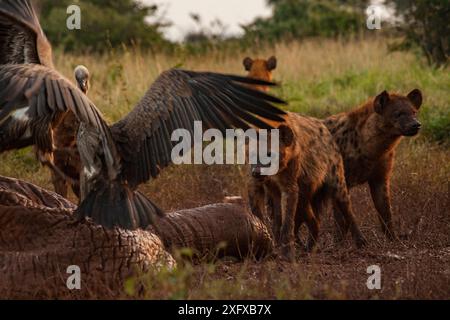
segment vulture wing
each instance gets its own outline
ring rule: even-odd
[[[49,67],[53,67],[52,56],[52,49],[40,25],[39,20],[34,9],[29,0],[0,0],[0,64],[20,64],[27,63],[42,64]]]
[[[192,134],[194,130],[194,121],[202,121],[203,129],[216,128],[224,133],[226,129],[239,128],[246,130],[251,127],[264,128],[271,128],[276,124],[284,121],[283,116],[285,112],[275,107],[272,103],[285,104],[282,100],[261,92],[249,88],[248,84],[267,85],[274,85],[263,81],[240,77],[213,73],[199,73],[174,69],[162,74],[156,81],[131,113],[112,127],[112,132],[122,158],[122,178],[133,188],[157,176],[161,170],[171,163],[171,153],[173,145],[171,134],[176,129],[186,129]]]
[[[121,168],[121,160],[118,154],[109,128],[99,112],[91,101],[77,88],[55,70],[41,65],[24,64],[20,65],[0,65],[0,152],[5,150],[19,148],[34,143],[40,151],[51,151],[53,143],[52,136],[52,129],[60,116],[69,110],[80,120],[80,130],[78,134],[77,143],[83,166],[83,171],[81,175],[81,202],[77,212],[79,218],[92,217],[94,221],[106,227],[120,226],[129,229],[148,226],[153,220],[155,215],[162,215],[161,211],[140,193],[131,190],[118,179]]]
[[[99,112],[86,95],[55,70],[41,65],[29,64],[22,64],[18,65],[11,64],[7,65],[0,65],[0,151],[20,148],[34,143],[40,151],[51,152],[53,147],[52,134],[52,128],[62,114],[68,111],[73,112],[80,122],[89,128],[93,128],[106,143],[105,148],[109,148],[113,154],[115,147],[110,135],[109,128]]]
[[[205,128],[217,128],[224,132],[227,128],[239,128],[246,129],[250,127],[269,128],[284,121],[284,113],[272,104],[285,102],[262,92],[249,89],[248,84],[272,85],[263,81],[211,73],[200,73],[178,70],[172,70],[162,74],[133,111],[110,129],[90,100],[77,88],[55,70],[41,65],[26,64],[20,65],[0,65],[0,151],[35,143],[40,151],[50,151],[52,147],[52,129],[59,116],[68,111],[72,111],[81,123],[77,141],[83,165],[81,202],[77,211],[79,218],[92,217],[94,221],[106,227],[118,226],[129,229],[144,228],[153,222],[155,217],[164,213],[136,189],[138,185],[159,174],[160,170],[171,163],[171,134],[173,130],[181,128],[194,132],[193,121],[203,121]]]

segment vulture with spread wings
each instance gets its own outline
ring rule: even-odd
[[[110,127],[90,99],[53,68],[49,46],[34,10],[28,0],[0,0],[0,150],[6,150],[5,146],[18,141],[14,146],[35,145],[40,152],[51,152],[53,148],[52,128],[65,112],[72,112],[80,122],[77,144],[82,162],[81,183],[81,200],[77,213],[80,218],[90,217],[97,223],[107,227],[120,227],[128,229],[144,228],[150,224],[155,215],[162,215],[161,210],[137,190],[138,185],[158,176],[161,170],[171,164],[171,152],[174,145],[170,136],[174,130],[182,128],[193,133],[195,121],[203,121],[204,129],[216,128],[224,132],[229,128],[272,128],[273,124],[283,122],[285,113],[273,105],[284,104],[282,100],[264,93],[250,89],[248,85],[274,85],[266,82],[235,76],[212,73],[201,73],[175,69],[163,72],[135,108],[124,118]],[[36,51],[30,43],[38,43]]]
[[[11,64],[40,64],[53,69],[52,54],[52,49],[41,28],[32,7],[26,2],[20,1],[0,1],[0,65]],[[70,111],[65,113],[59,122],[54,121],[49,129],[55,138],[53,152],[37,150],[36,155],[41,164],[48,167],[51,171],[55,191],[66,198],[69,185],[78,196],[79,174],[79,159],[76,147],[76,135],[79,125],[74,114]],[[19,109],[10,114],[2,123],[2,130],[13,134],[0,135],[0,152],[18,148],[28,145],[33,139],[28,128],[27,121],[16,121],[20,118],[26,120],[25,109]],[[86,94],[89,87],[89,71],[83,66],[78,66],[74,71],[77,87]]]

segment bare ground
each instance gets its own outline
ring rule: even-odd
[[[296,264],[283,263],[270,259],[257,263],[250,259],[243,263],[219,262],[211,268],[209,264],[194,267],[188,286],[174,286],[164,292],[147,292],[147,298],[165,298],[180,294],[183,298],[198,299],[408,299],[450,299],[450,149],[427,143],[404,141],[398,153],[392,188],[394,224],[400,240],[393,242],[386,240],[380,231],[376,213],[367,188],[363,186],[352,190],[352,202],[362,230],[371,245],[363,250],[356,250],[349,236],[347,243],[336,245],[333,240],[334,227],[331,212],[324,216],[318,250],[310,255],[300,253]],[[171,205],[192,206],[218,201],[224,196],[240,193],[245,196],[244,180],[246,173],[245,168],[218,168],[196,167],[189,177],[171,172],[149,187],[149,192],[165,206],[169,197]],[[381,268],[382,290],[368,290],[366,283],[368,278],[367,267],[377,265]],[[182,179],[172,179],[173,176],[182,176]],[[170,181],[174,187],[167,188]]]

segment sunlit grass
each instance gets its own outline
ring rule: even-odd
[[[57,68],[71,80],[75,65],[84,64],[90,69],[92,76],[92,85],[89,95],[92,100],[103,112],[107,120],[111,123],[117,121],[127,114],[142,97],[160,73],[173,67],[180,67],[199,71],[204,70],[245,75],[242,61],[245,56],[268,57],[275,54],[279,60],[278,69],[274,72],[275,79],[281,86],[272,91],[289,102],[287,109],[309,115],[320,117],[350,109],[364,102],[370,97],[386,89],[406,94],[414,88],[420,88],[424,92],[425,100],[421,113],[421,118],[424,125],[422,136],[426,140],[449,141],[450,131],[450,72],[446,70],[436,70],[428,67],[414,55],[402,52],[389,53],[386,39],[369,39],[364,41],[311,40],[277,45],[275,48],[262,48],[252,52],[225,52],[216,50],[201,56],[190,56],[182,52],[177,56],[145,53],[137,49],[128,49],[118,52],[112,51],[104,55],[77,55],[65,54],[57,50],[54,54]],[[21,177],[49,188],[47,169],[41,169],[35,161],[31,149],[0,156],[1,161],[0,174]],[[242,179],[242,170],[237,169],[227,170],[189,167],[169,169],[166,175],[168,185],[173,186],[172,180],[182,172],[190,172],[187,176],[178,177],[177,181],[183,181],[188,185],[193,184],[201,186],[206,171],[210,177],[219,181],[226,193],[236,192],[235,188],[230,188],[230,181]],[[194,194],[203,193],[207,186],[192,189]],[[174,198],[167,195],[169,201],[161,200],[171,208]],[[218,177],[211,174],[211,170],[221,173]],[[156,185],[165,185],[163,178]],[[222,174],[226,174],[228,180],[222,179]],[[154,192],[157,187],[149,187]],[[192,206],[199,201],[193,200]]]

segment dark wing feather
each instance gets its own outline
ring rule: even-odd
[[[69,111],[73,112],[80,122],[95,129],[99,135],[105,137],[107,144],[104,148],[108,148],[116,158],[115,149],[108,126],[95,106],[88,97],[55,70],[41,65],[29,64],[22,65],[0,65],[0,151],[24,147],[26,141],[30,145],[36,143],[38,148],[46,152],[48,147],[48,128],[52,128],[61,115]]]
[[[159,174],[160,170],[167,166],[171,163],[171,151],[174,145],[171,139],[172,131],[180,128],[187,129],[192,135],[194,128],[194,121],[202,121],[203,129],[216,128],[223,132],[227,129],[234,128],[247,129],[251,127],[264,128],[271,128],[276,124],[283,122],[285,113],[271,103],[286,104],[282,100],[264,93],[250,89],[247,85],[275,85],[264,81],[234,76],[212,73],[200,73],[174,69],[164,73],[159,77],[133,111],[127,116],[112,127],[113,137],[116,142],[122,158],[122,177],[133,188]]]
[[[53,67],[52,56],[52,49],[40,25],[39,20],[33,7],[29,0],[0,0],[0,64],[20,64],[27,63],[42,64],[49,67]]]
[[[0,111],[5,112],[4,106],[5,101],[14,105],[7,110],[9,113],[18,108],[30,106],[29,112],[41,117],[61,112],[72,111],[80,120],[93,126],[97,125],[100,115],[91,101],[77,88],[68,80],[55,70],[44,66],[33,64],[29,64],[15,65],[12,64],[8,65],[0,65]],[[8,114],[4,114],[0,119],[1,122]]]

